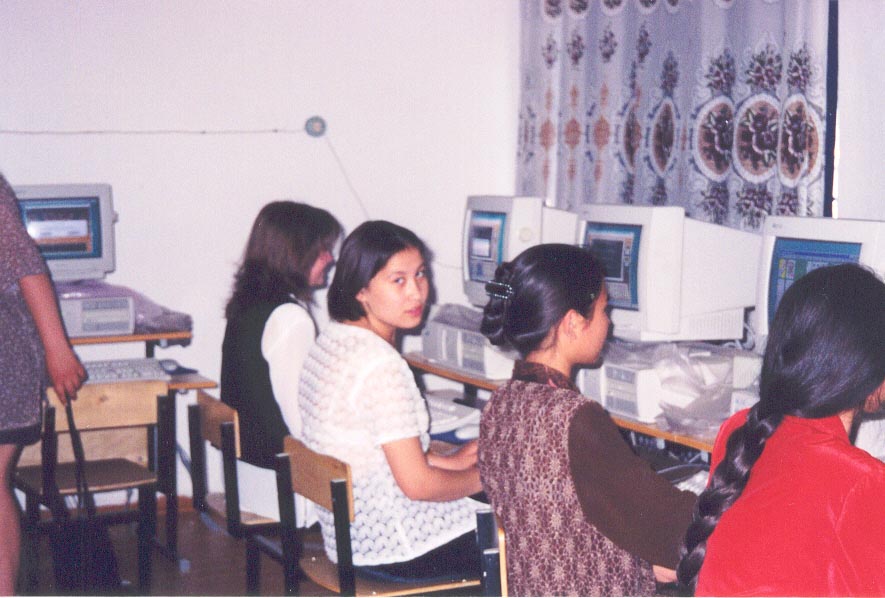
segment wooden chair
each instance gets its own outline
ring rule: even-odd
[[[477,540],[482,560],[482,579],[483,596],[507,596],[506,545],[503,527],[498,524],[493,511],[489,508],[477,511]]]
[[[139,571],[138,588],[141,593],[148,593],[151,581],[154,540],[157,524],[156,493],[158,489],[157,474],[144,464],[120,457],[91,458],[89,436],[95,432],[112,429],[146,427],[150,435],[156,429],[159,401],[169,401],[165,382],[136,382],[121,384],[90,384],[82,388],[72,406],[76,425],[86,446],[85,478],[92,494],[124,490],[138,490],[138,504],[136,509],[100,510],[97,515],[99,521],[108,524],[137,522]],[[63,497],[77,495],[76,468],[74,461],[59,462],[59,437],[69,429],[64,409],[50,388],[50,406],[45,410],[40,449],[40,464],[18,466],[14,476],[13,486],[24,493],[26,502],[24,529],[35,537],[48,523],[41,519],[41,505],[47,507],[55,485]],[[37,587],[37,564],[32,562],[24,580],[31,591]],[[116,447],[102,445],[100,453],[112,452]]]
[[[194,508],[199,512],[224,517],[229,535],[240,538],[256,531],[269,532],[279,528],[279,521],[240,509],[237,464],[241,457],[238,414],[233,408],[202,390],[197,390],[197,404],[188,407],[192,483]],[[224,494],[207,492],[206,441],[221,452],[224,476]]]
[[[277,479],[281,521],[280,538],[270,539],[258,534],[250,536],[246,541],[247,595],[257,595],[260,588],[260,555],[264,554],[283,565],[286,594],[297,595],[299,583],[299,570],[318,585],[342,595],[357,596],[369,595],[386,596],[420,595],[479,586],[480,580],[455,578],[439,583],[428,584],[424,582],[405,583],[365,579],[356,575],[353,563],[350,530],[354,515],[350,466],[335,458],[312,451],[292,436],[284,439],[284,453],[277,457]],[[337,565],[329,560],[321,543],[307,543],[299,536],[296,526],[293,493],[298,493],[333,513],[337,548]]]

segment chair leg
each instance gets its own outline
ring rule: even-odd
[[[157,517],[156,488],[152,486],[145,488],[140,488],[138,497],[140,514],[137,533],[139,568],[139,590],[141,594],[149,594],[152,580],[152,573],[154,541],[157,527]]]
[[[25,502],[26,507],[22,524],[22,563],[24,570],[21,579],[23,586],[20,590],[22,594],[34,594],[37,589],[38,582],[40,533],[39,524],[39,502],[36,496],[27,493]]]
[[[200,421],[200,405],[188,405],[188,420],[190,444],[192,491],[193,508],[199,512],[204,512],[208,509],[205,501],[207,489],[206,454],[205,442],[200,432],[201,420]]]
[[[355,573],[352,558],[352,552],[350,532],[350,526],[347,509],[347,484],[342,480],[333,480],[331,484],[332,499],[338,561],[338,571],[340,594],[344,596],[355,596]]]
[[[288,455],[277,455],[277,489],[280,518],[279,538],[281,545],[281,564],[283,568],[286,595],[299,595],[299,562],[301,551],[301,538],[296,526],[295,509],[293,500],[290,464]]]
[[[257,545],[251,536],[246,536],[246,595],[251,596],[255,596],[259,595],[260,589],[260,553]]]
[[[488,548],[483,551],[482,556],[482,582],[483,596],[497,597],[502,596],[502,589],[500,568],[501,566],[499,548]]]
[[[222,454],[226,515],[228,533],[233,537],[240,538],[244,536],[244,531],[241,521],[239,498],[237,465],[235,427],[230,421],[221,425]]]
[[[294,536],[294,534],[289,534],[285,529],[281,531],[282,555],[282,563],[284,580],[285,594],[289,596],[295,596],[299,595],[300,585],[298,559],[299,561],[300,545],[301,539]]]

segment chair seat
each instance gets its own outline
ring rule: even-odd
[[[461,588],[476,587],[480,586],[480,580],[453,579],[449,581],[429,583],[419,580],[412,583],[387,581],[362,578],[357,572],[356,579],[356,596],[401,596],[442,592]],[[329,560],[320,540],[319,544],[305,542],[299,565],[306,576],[319,585],[329,590],[340,593],[337,565]]]
[[[219,517],[222,522],[225,519],[227,510],[225,497],[225,493],[208,493],[205,499],[208,508],[213,516]],[[244,526],[257,525],[269,525],[279,523],[276,519],[247,511],[240,510],[240,524]]]
[[[135,462],[120,458],[89,461],[85,463],[84,473],[91,492],[104,492],[138,487],[157,483],[156,473]],[[17,468],[15,475],[15,485],[23,491],[37,495],[42,494],[42,467],[37,465]],[[59,463],[56,467],[56,481],[60,492],[63,496],[77,494],[75,463],[69,463]]]

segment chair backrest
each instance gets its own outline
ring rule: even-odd
[[[222,424],[233,423],[235,458],[241,458],[238,414],[236,410],[202,390],[197,390],[197,403],[199,410],[200,434],[204,441],[208,441],[216,449],[221,450],[223,446],[222,433],[221,434]]]
[[[77,430],[86,431],[155,425],[157,421],[157,406],[156,397],[167,393],[167,384],[162,381],[145,381],[122,384],[86,384],[78,391],[77,398],[72,405]],[[57,397],[53,389],[48,389],[47,394],[51,406],[57,409],[55,428],[58,433],[69,429],[64,407]]]
[[[491,508],[477,510],[477,541],[481,556],[483,596],[507,596],[506,549],[505,534],[502,526],[498,522]]]
[[[506,560],[506,542],[504,529],[498,524],[497,531],[499,558],[499,568],[501,597],[508,597],[507,571]]]
[[[72,404],[76,426],[81,432],[86,454],[89,459],[123,457],[140,463],[149,461],[148,434],[141,434],[137,428],[156,426],[158,411],[157,397],[167,395],[168,389],[165,382],[146,381],[120,384],[86,384],[77,393],[77,399]],[[48,422],[44,413],[44,439],[47,425],[53,423],[52,436],[59,432],[66,436],[69,428],[64,407],[58,399],[53,389],[49,388],[47,392],[49,406],[55,409],[54,422]],[[43,462],[46,454],[42,442],[24,447],[17,466],[39,465]],[[56,458],[60,462],[74,461],[69,441],[63,441],[57,444]]]
[[[229,534],[235,537],[241,537],[245,529],[239,502],[239,485],[237,469],[237,461],[241,456],[239,436],[239,423],[237,411],[203,390],[197,390],[197,404],[189,406],[188,411],[190,438],[192,492],[194,508],[198,511],[205,512],[210,511],[207,477],[207,457],[205,445],[206,441],[221,452],[224,478],[224,502],[222,506]]]
[[[290,456],[289,463],[291,479],[292,491],[303,496],[326,509],[332,512],[333,506],[330,485],[333,481],[342,480],[346,482],[347,498],[348,520],[353,523],[354,515],[351,470],[348,464],[333,457],[315,452],[307,447],[300,441],[291,436],[286,436],[284,440],[284,452]]]

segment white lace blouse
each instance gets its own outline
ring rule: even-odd
[[[417,436],[425,452],[429,445],[429,418],[425,404],[406,362],[394,348],[371,331],[350,325],[331,322],[321,334],[304,363],[299,390],[303,440],[313,450],[334,456],[350,464],[352,472],[355,518],[351,533],[355,566],[366,566],[401,562],[413,559],[475,528],[475,512],[480,504],[468,498],[445,502],[415,501],[406,497],[397,485],[383,452],[382,444]],[[336,560],[334,529],[331,513],[318,507],[326,552],[332,560]]]

